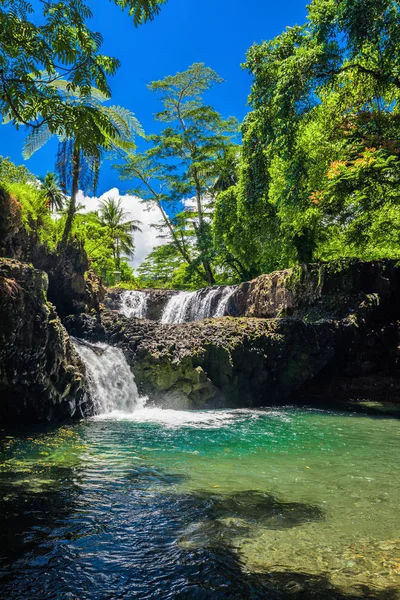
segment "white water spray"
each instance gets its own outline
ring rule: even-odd
[[[222,286],[207,289],[203,289],[193,292],[180,292],[172,296],[169,300],[163,312],[161,319],[161,323],[180,323],[208,318],[225,316],[228,302],[235,290],[235,286]]]
[[[236,290],[236,286],[226,286],[222,294],[218,304],[215,312],[214,317],[220,317],[226,315],[226,311],[228,302],[231,297],[235,291]]]
[[[90,391],[94,404],[95,414],[99,415],[119,411],[123,413],[131,413],[136,409],[142,407],[145,400],[139,398],[137,387],[132,373],[121,350],[101,343],[93,344],[73,339],[73,342],[76,350],[87,369]]]
[[[131,291],[126,291],[121,294],[121,303],[119,311],[125,316],[129,318],[136,318],[145,319],[147,312],[147,307],[148,295],[143,292],[135,290],[129,290]]]

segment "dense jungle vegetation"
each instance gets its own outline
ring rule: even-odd
[[[314,0],[309,4],[307,22],[250,48],[242,67],[251,74],[250,111],[241,124],[206,103],[207,91],[224,81],[213,69],[196,62],[184,72],[168,76],[147,86],[160,100],[160,111],[155,118],[165,127],[158,135],[145,134],[130,109],[112,105],[109,79],[119,67],[118,59],[101,55],[101,35],[88,29],[91,12],[83,0],[67,0],[43,3],[39,22],[31,4],[23,0],[0,0],[0,19],[3,33],[0,42],[0,106],[3,122],[28,129],[23,154],[27,159],[53,136],[59,138],[54,170],[41,179],[3,157],[0,163],[0,185],[19,205],[24,226],[44,244],[61,254],[73,238],[85,248],[94,269],[110,285],[115,282],[115,272],[120,272],[122,281],[131,286],[189,288],[232,283],[299,263],[355,257],[368,260],[400,257],[400,7],[397,0]],[[102,160],[113,160],[116,174],[138,197],[159,211],[160,220],[154,224],[165,243],[155,248],[140,266],[135,276],[128,262],[134,252],[134,233],[141,227],[134,214],[126,214],[119,200],[105,199],[97,212],[82,213],[77,199],[79,190],[95,195]],[[114,0],[138,26],[157,15],[165,0]],[[137,153],[135,139],[138,135],[146,139],[147,150]]]

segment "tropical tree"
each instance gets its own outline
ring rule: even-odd
[[[62,247],[66,245],[71,232],[73,220],[76,212],[76,202],[79,189],[87,193],[96,191],[101,160],[105,153],[118,149],[130,150],[134,148],[133,137],[135,133],[142,134],[141,128],[137,120],[131,112],[119,106],[107,106],[103,104],[107,98],[100,91],[92,88],[90,96],[82,97],[78,91],[71,92],[67,82],[60,80],[52,84],[63,91],[68,118],[57,132],[59,143],[56,167],[63,189],[70,192],[70,200],[62,240]],[[41,148],[54,134],[45,122],[41,128],[32,130],[25,142],[23,154],[25,158],[29,158],[32,154]]]
[[[168,125],[160,134],[148,136],[151,147],[145,154],[134,156],[130,155],[119,170],[123,178],[134,178],[138,182],[137,193],[146,200],[156,203],[161,212],[162,222],[185,261],[211,286],[215,281],[212,264],[214,254],[211,234],[210,189],[217,176],[216,161],[230,145],[232,136],[238,131],[235,118],[225,119],[212,107],[204,103],[203,95],[215,85],[223,82],[215,71],[201,63],[195,63],[186,71],[151,83],[148,87],[160,97],[165,109],[155,115],[157,120]],[[194,201],[186,202],[185,211],[176,210],[185,198]],[[180,214],[180,219],[172,219],[167,215],[176,212]],[[186,221],[186,236],[181,225],[183,217]],[[170,205],[168,211],[163,207]],[[174,230],[177,223],[179,231]]]
[[[135,247],[133,233],[142,231],[139,226],[141,221],[135,220],[129,220],[130,213],[124,211],[122,204],[122,199],[108,198],[100,202],[99,219],[100,224],[108,229],[112,242],[112,246],[115,266],[119,271],[121,264],[121,255],[132,259]]]
[[[36,177],[23,165],[16,166],[10,159],[6,157],[0,156],[0,181],[3,183],[35,183]]]
[[[245,67],[254,78],[249,101],[252,109],[242,124],[243,142],[237,185],[218,194],[213,227],[215,243],[224,244],[232,255],[253,275],[334,254],[364,256],[366,239],[370,245],[372,232],[376,235],[375,222],[391,224],[390,239],[398,239],[398,225],[389,216],[400,202],[398,183],[400,170],[400,55],[397,48],[400,35],[400,3],[395,0],[313,0],[308,7],[308,20],[305,25],[289,28],[273,40],[254,45],[248,52]]]
[[[37,130],[45,123],[52,133],[57,134],[62,128],[68,112],[63,95],[53,84],[61,78],[68,82],[71,91],[78,91],[82,97],[91,96],[91,87],[96,86],[106,97],[110,96],[107,77],[115,74],[119,66],[118,59],[101,54],[102,37],[100,33],[91,31],[87,24],[92,15],[86,0],[61,0],[32,3],[26,0],[0,0],[0,13],[1,36],[0,41],[0,114],[16,126],[26,125]],[[154,17],[166,0],[114,0],[115,4],[128,12],[137,26]]]
[[[61,188],[58,178],[56,174],[51,172],[47,172],[46,176],[40,179],[41,189],[44,194],[46,199],[46,203],[51,212],[58,211],[62,210],[66,201],[66,197]]]
[[[217,157],[213,166],[213,171],[215,175],[215,179],[209,189],[210,193],[215,196],[220,192],[225,191],[238,183],[240,158],[240,147],[233,143],[232,145],[225,147]]]

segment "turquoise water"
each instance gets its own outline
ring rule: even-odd
[[[129,416],[119,413],[70,426],[1,432],[1,502],[0,597],[10,599],[150,599],[367,598],[400,598],[400,518],[398,507],[400,497],[399,424],[397,420],[340,413],[292,409],[185,412],[142,408]]]

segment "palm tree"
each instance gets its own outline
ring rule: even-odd
[[[78,192],[81,188],[85,193],[96,192],[101,160],[105,153],[115,150],[128,150],[134,148],[133,138],[134,134],[143,134],[139,123],[132,113],[123,107],[115,106],[104,106],[107,97],[97,89],[92,88],[90,97],[81,95],[79,89],[71,90],[66,81],[60,79],[53,82],[57,90],[62,92],[65,100],[63,107],[65,114],[62,127],[56,132],[51,131],[45,124],[38,129],[34,129],[28,136],[25,143],[23,152],[24,158],[28,158],[48,141],[55,133],[59,141],[56,168],[63,188],[70,191],[70,200],[62,238],[61,247],[65,247],[69,238],[76,210],[76,201]]]
[[[210,189],[211,194],[214,196],[221,192],[226,190],[238,183],[238,174],[240,154],[240,150],[237,145],[232,144],[226,148],[224,148],[221,154],[216,159],[214,163],[213,168],[216,177]]]
[[[122,205],[122,199],[107,198],[106,200],[100,202],[99,220],[102,225],[108,227],[113,241],[113,249],[114,261],[117,269],[119,270],[121,256],[124,255],[129,258],[133,257],[135,247],[134,242],[133,233],[141,230],[139,226],[141,221],[127,219],[131,214],[124,211]]]
[[[58,211],[62,210],[66,201],[66,197],[61,188],[58,178],[56,174],[48,171],[44,178],[40,178],[41,189],[44,193],[46,199],[46,203],[51,212]]]

